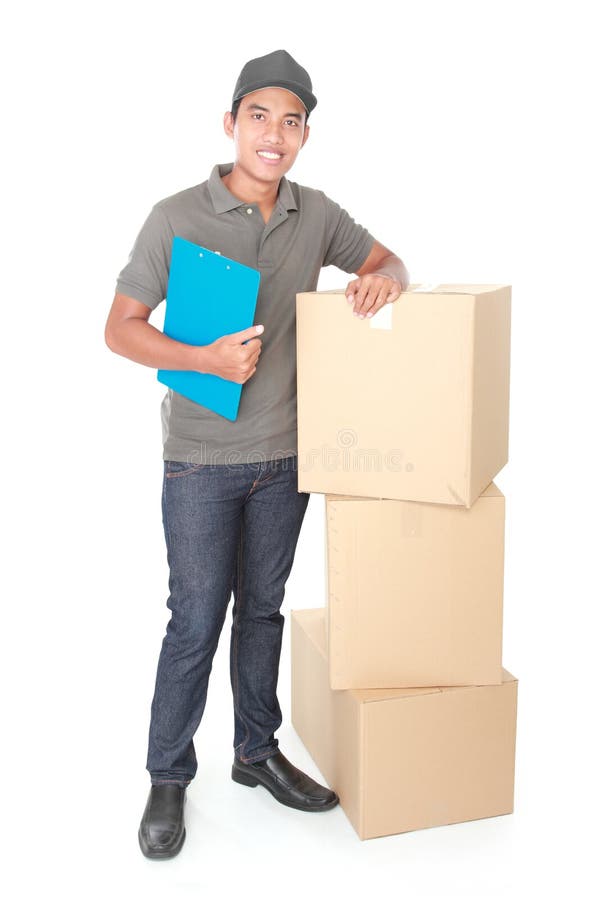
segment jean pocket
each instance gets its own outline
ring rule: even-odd
[[[171,460],[165,460],[165,474],[166,478],[183,477],[194,473],[206,468],[206,464],[193,464],[188,462],[184,462]]]

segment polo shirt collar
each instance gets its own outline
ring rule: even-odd
[[[216,214],[219,214],[247,204],[233,195],[221,180],[221,176],[228,174],[233,168],[233,163],[215,164],[208,180],[208,188]],[[283,175],[279,182],[278,200],[286,210],[298,209],[290,184]]]

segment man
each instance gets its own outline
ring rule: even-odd
[[[159,201],[152,209],[117,280],[117,291],[106,324],[106,342],[113,351],[152,368],[187,369],[210,373],[244,385],[237,420],[233,423],[169,389],[162,402],[164,476],[162,508],[170,576],[168,606],[172,613],[161,648],[152,703],[147,764],[152,784],[138,833],[141,850],[150,859],[170,858],[179,852],[185,837],[183,808],[186,788],[197,772],[193,738],[203,714],[212,662],[232,591],[234,595],[230,651],[230,669],[234,710],[233,781],[249,786],[263,785],[279,802],[299,810],[324,812],[339,803],[337,795],[296,768],[281,752],[274,734],[282,722],[276,691],[284,618],[279,611],[310,494],[297,492],[297,466],[295,293],[315,290],[321,268],[330,264],[357,275],[346,288],[350,311],[361,318],[371,317],[387,302],[393,302],[409,284],[405,264],[322,192],[288,181],[285,177],[309,136],[308,118],[317,103],[308,73],[283,49],[247,62],[239,76],[223,128],[235,145],[235,163],[216,165],[207,181]],[[199,348],[173,340],[148,323],[150,313],[166,296],[172,238],[175,234],[261,271],[256,317],[259,324]]]

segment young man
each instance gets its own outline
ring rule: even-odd
[[[330,264],[357,275],[346,287],[350,314],[370,318],[387,302],[393,302],[409,282],[404,263],[322,192],[285,179],[309,134],[307,119],[317,103],[308,73],[283,49],[245,63],[223,124],[235,147],[235,163],[216,165],[207,181],[159,201],[151,210],[118,277],[116,293],[106,326],[106,342],[113,351],[152,368],[187,369],[210,373],[244,385],[237,420],[233,423],[169,389],[162,402],[163,462],[162,512],[170,573],[168,606],[172,613],[161,648],[152,703],[147,764],[152,784],[138,833],[141,850],[148,858],[163,859],[177,855],[185,838],[184,815],[185,789],[198,771],[193,738],[203,714],[212,662],[232,591],[234,595],[230,651],[230,669],[234,711],[233,780],[247,786],[263,785],[279,802],[303,811],[324,811],[338,804],[338,796],[292,765],[280,751],[274,734],[283,721],[276,691],[284,619],[280,610],[309,496],[297,489],[295,293],[315,290],[321,268]],[[150,312],[166,297],[172,239],[175,234],[261,271],[256,319],[260,324],[199,347],[172,340],[149,323]]]

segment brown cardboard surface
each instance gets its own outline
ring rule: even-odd
[[[342,290],[297,293],[298,453],[298,486],[301,491],[432,502],[469,507],[508,460],[508,433],[511,287],[499,285],[441,285],[431,292],[405,291],[397,301],[368,320],[353,316]],[[391,328],[379,327],[381,314],[389,315]]]
[[[336,689],[501,683],[505,498],[493,481],[470,508],[418,502],[326,495],[327,619],[330,687]]]
[[[504,668],[500,685],[379,691],[361,690],[333,691],[328,684],[328,666],[324,608],[292,611],[292,723],[330,787],[339,793],[340,803],[361,839],[504,814],[513,812],[517,698],[518,680]]]

